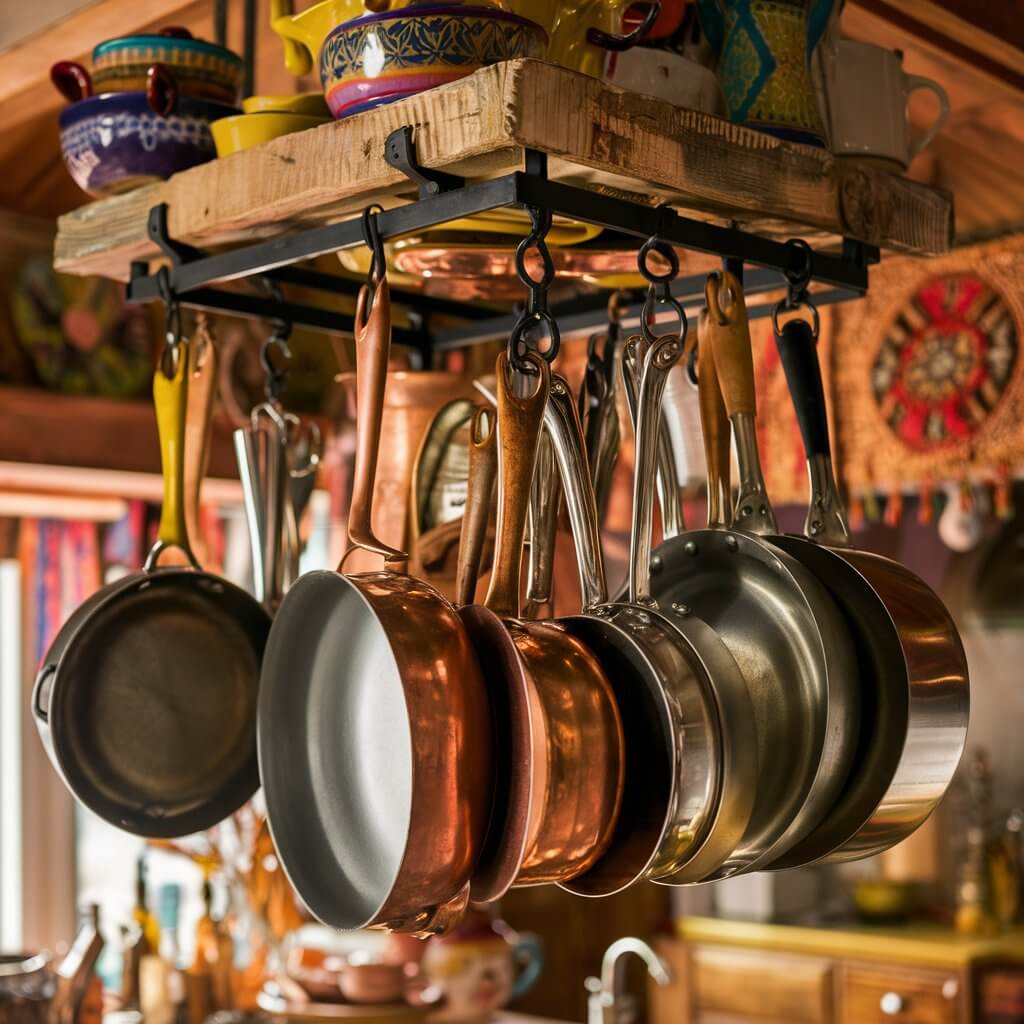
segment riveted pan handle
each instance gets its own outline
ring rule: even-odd
[[[682,356],[685,341],[680,335],[663,335],[650,344],[644,357],[638,392],[636,434],[636,462],[634,476],[633,513],[630,547],[629,603],[652,604],[650,581],[654,494],[651,483],[656,473],[662,402],[669,372]]]
[[[548,403],[545,412],[545,428],[551,439],[566,497],[566,503],[576,550],[584,613],[606,602],[607,592],[594,485],[588,464],[583,429],[580,421],[577,404],[573,401],[570,389],[566,379],[554,373],[551,378]]]
[[[473,604],[490,515],[497,469],[497,432],[494,411],[487,407],[478,405],[471,422],[469,452],[468,484],[460,534],[455,591],[455,604],[462,605]]]
[[[155,570],[162,552],[170,548],[177,548],[184,553],[194,569],[199,567],[188,541],[185,516],[185,440],[188,394],[188,379],[191,356],[189,342],[183,339],[166,348],[154,375],[153,392],[161,454],[164,486],[163,503],[157,541],[148,554],[144,568],[148,572]]]
[[[520,586],[522,551],[524,543],[528,501],[544,414],[550,387],[550,371],[547,361],[537,353],[529,351],[522,356],[538,372],[527,379],[529,386],[537,385],[532,394],[520,398],[513,391],[512,369],[506,353],[499,354],[496,370],[499,488],[496,546],[493,570],[485,605],[501,617],[518,617],[520,610]]]
[[[756,406],[753,364],[749,324],[742,285],[736,275],[728,271],[723,274],[712,274],[706,279],[705,294],[708,312],[708,333],[711,337],[715,363],[722,396],[734,431],[740,475],[734,522],[738,528],[756,534],[776,534],[778,530],[773,510],[767,495],[758,449],[756,431]]]
[[[387,563],[406,561],[409,555],[377,539],[371,525],[373,498],[382,425],[388,363],[391,340],[391,313],[388,281],[384,278],[375,284],[372,297],[369,285],[364,285],[359,294],[355,316],[357,399],[357,440],[352,499],[348,527],[349,540],[354,547],[382,555]]]
[[[775,339],[794,406],[803,441],[808,464],[810,496],[805,532],[808,537],[835,546],[849,546],[850,540],[845,514],[834,478],[825,396],[814,329],[805,319],[790,320],[775,332]]]

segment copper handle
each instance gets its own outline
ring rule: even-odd
[[[189,374],[187,398],[184,480],[184,510],[186,522],[186,532],[193,547],[200,541],[199,514],[202,481],[205,476],[209,458],[210,432],[217,378],[218,356],[212,328],[205,314],[197,315],[195,336],[189,352]]]
[[[728,415],[732,417],[740,413],[756,416],[756,401],[749,324],[742,286],[736,276],[729,271],[721,275],[713,274],[708,277],[705,288],[708,318],[712,330],[717,374]],[[723,293],[726,289],[731,293],[732,300],[727,309],[722,306]]]
[[[536,369],[536,375],[526,378],[536,389],[530,396],[518,397],[513,392],[512,370],[506,353],[499,354],[496,369],[499,498],[494,566],[485,605],[502,617],[518,617],[520,610],[520,580],[528,501],[544,414],[550,386],[550,371],[547,361],[537,353],[527,352],[523,358]]]
[[[460,605],[472,604],[474,600],[488,524],[490,518],[495,480],[497,473],[497,433],[493,409],[479,405],[474,414],[471,427],[467,492],[460,535],[455,592],[455,604]]]
[[[704,311],[699,321],[697,365],[699,406],[707,473],[708,527],[729,526],[731,519],[731,479],[730,424],[722,397],[714,358],[712,328],[708,313]]]
[[[373,498],[381,433],[391,336],[391,313],[389,289],[386,278],[375,284],[371,311],[367,312],[371,299],[370,285],[364,285],[359,294],[355,316],[357,439],[352,498],[348,526],[349,539],[353,547],[382,555],[386,562],[406,561],[408,554],[381,542],[373,532],[371,523]]]

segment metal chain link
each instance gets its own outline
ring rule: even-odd
[[[649,283],[641,316],[641,331],[644,338],[648,343],[653,343],[657,338],[650,326],[655,321],[657,304],[666,305],[678,316],[680,324],[679,337],[684,339],[688,331],[688,322],[684,308],[672,293],[671,284],[678,276],[680,268],[678,256],[673,247],[654,235],[645,242],[638,253],[638,268],[641,274]],[[652,253],[656,253],[668,263],[668,270],[662,273],[656,272],[650,265],[649,261]]]
[[[780,314],[792,313],[805,308],[810,314],[812,334],[816,342],[820,332],[820,318],[818,310],[809,295],[809,286],[812,276],[813,251],[807,242],[801,239],[791,239],[786,244],[790,252],[790,265],[785,274],[787,281],[787,294],[777,304],[772,313],[772,328],[777,337],[781,335],[779,320]]]
[[[508,344],[508,358],[513,367],[523,373],[534,373],[525,357],[528,351],[534,351],[550,363],[557,357],[560,346],[560,332],[548,305],[548,291],[555,278],[555,266],[545,238],[553,225],[550,210],[528,209],[533,230],[520,242],[516,252],[516,268],[518,276],[528,291],[527,303],[512,329]],[[539,279],[532,278],[526,263],[530,250],[536,250],[541,260],[543,271]],[[545,330],[549,339],[546,347],[533,343],[532,336],[539,330]]]

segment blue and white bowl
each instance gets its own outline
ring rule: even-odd
[[[72,103],[61,111],[59,120],[63,158],[71,176],[82,189],[95,197],[127,191],[215,158],[216,150],[209,126],[211,122],[241,112],[235,107],[193,97],[179,96],[173,113],[162,117],[151,110],[145,91],[100,94]]]

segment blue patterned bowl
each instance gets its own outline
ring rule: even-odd
[[[59,120],[63,158],[71,176],[82,189],[93,196],[109,195],[130,190],[215,158],[216,150],[209,126],[212,121],[239,113],[238,108],[191,97],[179,97],[173,114],[159,117],[150,108],[145,91],[102,94],[72,103],[61,111]]]
[[[412,3],[407,7],[363,16],[337,26],[326,38],[319,56],[321,81],[330,110],[338,119],[465,77],[484,66],[521,57],[543,58],[548,43],[547,35],[540,25],[514,14],[482,5]]]

